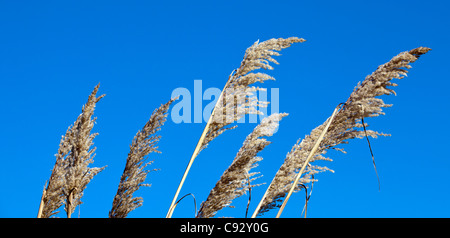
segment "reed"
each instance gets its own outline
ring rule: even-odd
[[[154,152],[159,153],[157,144],[161,137],[162,136],[156,134],[164,124],[167,118],[167,112],[170,106],[177,98],[173,98],[165,104],[154,110],[150,118],[141,130],[137,132],[130,146],[130,151],[128,155],[123,173],[121,177],[117,192],[114,198],[112,208],[109,213],[109,218],[127,218],[128,213],[141,206],[143,202],[143,197],[133,197],[133,195],[140,187],[149,187],[151,184],[144,183],[149,172],[154,171],[146,169],[153,161],[144,163],[150,153]]]
[[[285,39],[281,38],[268,40],[261,43],[257,41],[250,47],[246,51],[243,59],[239,68],[235,70],[229,77],[220,95],[208,121],[189,161],[178,187],[168,211],[166,218],[171,218],[175,208],[177,199],[192,165],[199,152],[205,148],[212,140],[225,131],[236,128],[236,126],[229,127],[230,124],[238,120],[247,114],[263,114],[256,108],[267,106],[267,102],[258,101],[256,97],[252,97],[253,93],[261,89],[257,87],[250,87],[251,84],[258,82],[262,83],[267,80],[273,80],[274,78],[267,74],[255,71],[261,69],[273,69],[269,62],[277,64],[279,63],[272,57],[281,55],[277,51],[290,47],[292,43],[304,42],[304,39],[295,37]]]
[[[425,47],[421,47],[401,53],[394,57],[388,62],[380,66],[371,75],[367,76],[363,82],[358,84],[339,112],[335,116],[324,136],[322,141],[320,136],[327,126],[329,119],[321,125],[314,129],[311,134],[300,140],[295,144],[287,155],[284,162],[271,182],[259,204],[252,215],[254,217],[277,207],[280,207],[279,203],[282,202],[289,190],[294,186],[294,191],[298,191],[315,180],[311,177],[319,172],[328,171],[333,171],[328,168],[323,166],[314,165],[312,162],[321,160],[328,161],[332,160],[324,156],[329,149],[335,149],[346,153],[342,148],[337,148],[338,145],[348,143],[348,140],[368,136],[375,138],[378,136],[389,136],[385,134],[370,130],[364,130],[369,125],[361,123],[364,118],[375,117],[386,114],[382,111],[382,108],[393,106],[389,104],[385,104],[383,100],[377,97],[384,95],[395,94],[395,91],[391,88],[398,85],[390,81],[395,78],[399,79],[404,78],[407,74],[407,69],[412,68],[409,64],[414,62],[423,54],[427,53],[430,49]],[[297,183],[293,183],[296,179],[298,171],[302,168],[306,168]],[[319,142],[317,150],[313,151],[314,147]]]
[[[97,135],[97,133],[90,133],[95,123],[96,118],[92,118],[96,103],[106,95],[96,96],[100,85],[97,85],[89,97],[87,102],[83,107],[82,112],[72,126],[69,127],[65,135],[62,137],[58,151],[56,155],[56,161],[46,188],[44,189],[39,210],[38,217],[46,218],[58,213],[57,209],[65,203],[65,211],[69,219],[76,207],[82,203],[81,200],[84,190],[93,177],[103,170],[106,166],[101,168],[88,166],[94,162],[94,159],[96,147],[93,147],[93,140]]]
[[[411,63],[432,49],[421,47],[398,54],[386,63],[380,66],[355,87],[346,102],[339,104],[328,118],[303,139],[299,139],[286,156],[282,164],[260,200],[251,217],[262,215],[271,209],[280,208],[276,217],[280,217],[290,197],[295,192],[310,189],[318,173],[332,170],[325,166],[319,166],[316,161],[333,161],[325,156],[328,150],[333,149],[346,153],[340,146],[356,138],[386,136],[390,135],[368,129],[365,119],[384,115],[383,108],[393,106],[385,103],[379,96],[395,94],[393,87],[398,85],[391,80],[405,78]],[[166,216],[171,218],[179,201],[178,197],[196,156],[223,132],[236,128],[234,123],[249,114],[263,115],[261,108],[267,107],[268,102],[258,100],[255,93],[264,89],[252,85],[275,78],[259,71],[273,69],[270,63],[279,64],[273,57],[280,55],[279,51],[289,47],[294,43],[305,42],[301,37],[271,39],[263,42],[257,41],[245,51],[244,57],[239,67],[231,73],[204,128],[182,177]],[[82,203],[83,192],[91,179],[107,167],[90,167],[94,160],[96,148],[93,141],[98,133],[91,133],[96,120],[93,116],[96,105],[105,95],[96,96],[100,85],[97,85],[90,95],[79,116],[62,137],[51,174],[43,189],[37,218],[47,218],[57,215],[63,205],[69,219],[76,208]],[[272,142],[266,140],[276,132],[282,119],[288,115],[287,113],[275,113],[264,118],[246,138],[230,165],[223,173],[198,211],[195,204],[195,217],[202,218],[214,217],[220,210],[231,205],[235,199],[249,193],[246,218],[250,202],[250,191],[254,187],[263,185],[254,183],[261,173],[253,171],[263,159],[258,154]],[[169,108],[177,98],[173,98],[153,111],[148,121],[136,134],[132,140],[122,175],[108,215],[111,218],[126,218],[130,212],[143,205],[143,198],[134,196],[135,192],[142,187],[148,187],[147,176],[152,170],[147,169],[154,161],[148,161],[150,153],[158,153],[158,143],[161,137],[158,133],[166,121]],[[196,205],[194,194],[188,193],[193,197]]]
[[[206,201],[202,203],[200,210],[197,217],[202,218],[207,218],[212,217],[220,210],[230,205],[234,199],[243,195],[253,187],[260,186],[251,183],[257,178],[254,176],[260,173],[256,172],[250,172],[250,170],[258,166],[257,162],[261,161],[263,158],[256,155],[271,143],[263,137],[271,137],[278,128],[280,120],[288,114],[284,113],[277,113],[263,119],[259,125],[248,135],[233,161],[232,163],[224,173],[211,191]]]

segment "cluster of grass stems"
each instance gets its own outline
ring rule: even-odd
[[[315,161],[321,160],[332,161],[323,155],[330,149],[335,149],[344,152],[338,145],[348,143],[350,139],[376,137],[389,135],[366,129],[368,125],[364,122],[364,118],[375,117],[385,114],[381,108],[393,106],[383,102],[378,96],[396,94],[392,87],[398,86],[390,80],[404,78],[411,63],[430,50],[424,46],[398,54],[385,64],[381,65],[356,86],[346,102],[339,104],[326,120],[293,146],[260,200],[251,217],[256,217],[272,209],[278,209],[277,218],[281,215],[292,193],[311,188],[317,173],[332,170],[326,167],[316,165]],[[265,89],[251,85],[275,79],[262,71],[274,69],[270,63],[279,64],[272,56],[280,56],[279,51],[289,47],[293,44],[305,42],[302,38],[293,37],[289,38],[272,39],[262,42],[257,41],[247,49],[240,66],[231,73],[204,128],[179,184],[165,218],[171,218],[179,201],[179,196],[194,160],[209,143],[222,133],[237,128],[232,124],[248,114],[265,114],[259,109],[267,106],[268,102],[256,99],[255,92]],[[95,122],[93,117],[95,106],[104,95],[96,97],[100,85],[97,85],[82,108],[82,112],[62,137],[53,169],[43,191],[37,217],[42,218],[53,217],[59,213],[58,209],[64,205],[66,216],[70,218],[76,207],[80,205],[84,190],[93,177],[106,168],[91,167],[96,152],[93,141],[97,134],[91,132]],[[251,191],[253,187],[262,185],[253,183],[258,177],[259,172],[251,172],[262,159],[258,154],[270,143],[267,139],[275,133],[282,119],[288,113],[274,113],[265,117],[246,138],[231,164],[224,172],[196,213],[196,218],[213,218],[218,211],[231,205],[233,200]],[[112,206],[109,214],[109,218],[125,218],[129,213],[143,204],[143,199],[132,195],[141,187],[149,186],[145,181],[148,173],[154,170],[146,169],[153,161],[146,162],[150,153],[159,153],[157,144],[160,139],[158,133],[166,121],[169,108],[178,98],[173,98],[153,111],[147,123],[136,134],[131,143],[124,170],[119,182],[117,192],[112,201]],[[305,218],[306,212],[307,198],[305,206]],[[247,204],[246,215],[249,207]]]

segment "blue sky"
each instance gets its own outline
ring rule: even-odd
[[[344,147],[348,153],[328,152],[333,161],[323,164],[336,171],[317,174],[308,210],[308,217],[450,217],[449,192],[450,157],[446,150],[449,131],[447,125],[450,115],[449,76],[450,32],[449,2],[443,1],[151,1],[0,1],[0,126],[1,182],[0,217],[36,217],[43,185],[50,175],[61,136],[75,120],[95,85],[101,83],[99,94],[107,94],[98,104],[94,115],[98,118],[93,131],[100,133],[94,141],[97,148],[94,166],[109,166],[87,186],[80,210],[76,210],[73,217],[107,217],[125,162],[133,136],[145,123],[154,109],[169,99],[173,90],[181,86],[193,92],[194,80],[202,79],[203,88],[222,88],[232,70],[238,67],[247,47],[257,40],[293,36],[304,37],[308,42],[294,45],[283,51],[275,70],[267,73],[277,78],[260,86],[279,89],[280,111],[291,114],[282,120],[279,131],[269,139],[272,143],[260,155],[264,158],[255,170],[261,172],[260,183],[269,183],[293,145],[326,119],[338,103],[345,101],[359,81],[399,53],[421,46],[434,49],[414,63],[407,78],[398,81],[397,96],[382,97],[394,106],[385,110],[385,116],[366,120],[371,129],[392,134],[392,137],[371,140],[381,184],[380,192],[366,140],[354,140]],[[149,158],[155,162],[150,166],[161,170],[149,174],[147,180],[153,187],[140,189],[136,195],[144,197],[144,205],[130,213],[128,217],[164,217],[192,152],[206,123],[176,124],[169,119],[161,131],[160,154],[152,154]],[[194,193],[199,206],[233,159],[245,138],[256,125],[247,123],[218,137],[196,160],[180,195]],[[305,195],[300,193],[292,197],[282,217],[300,217]],[[235,208],[227,208],[218,213],[218,217],[243,217],[248,197],[235,200]],[[190,197],[177,206],[174,217],[192,217],[195,209]],[[253,189],[250,211],[254,210],[267,186],[263,185]],[[274,217],[275,211],[265,216]],[[65,217],[64,210],[58,216]]]

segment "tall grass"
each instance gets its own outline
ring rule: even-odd
[[[263,114],[257,108],[267,106],[267,102],[262,102],[252,95],[261,88],[255,87],[250,87],[251,83],[262,82],[275,79],[269,75],[255,71],[261,69],[274,69],[268,62],[279,64],[272,56],[277,56],[281,55],[277,51],[290,47],[292,43],[304,42],[304,39],[295,37],[285,39],[281,38],[277,39],[271,39],[262,43],[256,42],[246,50],[244,57],[239,68],[233,71],[225,85],[222,91],[193,153],[175,194],[166,216],[167,218],[171,217],[176,206],[176,201],[190,169],[195,159],[201,150],[205,148],[212,140],[225,131],[236,128],[236,126],[232,127],[227,126],[238,120],[247,114]]]
[[[283,163],[267,188],[252,216],[255,217],[273,209],[279,208],[277,218],[281,214],[292,193],[304,189],[308,189],[316,179],[318,173],[332,170],[324,166],[318,166],[314,162],[320,160],[333,161],[324,156],[330,148],[345,152],[339,145],[348,143],[350,139],[369,137],[375,138],[389,135],[366,129],[369,125],[364,122],[364,118],[375,117],[385,114],[381,108],[393,106],[383,102],[378,96],[396,94],[392,87],[397,86],[392,80],[404,78],[411,64],[431,49],[424,47],[420,47],[399,54],[386,63],[380,66],[357,85],[347,100],[338,106],[327,120],[312,131],[303,140],[299,139],[287,155]],[[274,69],[269,63],[278,63],[272,56],[280,56],[279,52],[295,43],[305,42],[302,38],[292,37],[285,39],[272,39],[262,42],[257,41],[247,49],[240,66],[230,74],[199,139],[176,191],[166,217],[171,218],[179,201],[179,195],[195,159],[203,149],[223,132],[237,128],[232,124],[248,114],[264,115],[260,108],[267,106],[268,102],[258,100],[254,93],[263,89],[250,85],[275,78],[260,71]],[[51,175],[44,188],[37,217],[48,218],[58,214],[58,209],[63,206],[69,219],[76,207],[82,203],[83,191],[95,175],[104,170],[106,166],[100,168],[90,167],[94,157],[93,140],[97,134],[91,133],[95,120],[92,116],[96,105],[104,95],[96,97],[99,88],[98,84],[84,105],[80,115],[62,138]],[[252,187],[264,185],[253,183],[257,180],[259,172],[251,172],[263,158],[257,155],[271,143],[266,139],[275,133],[282,119],[288,113],[276,113],[263,119],[246,138],[231,164],[224,172],[196,213],[196,217],[214,217],[221,209],[231,206],[233,200],[251,191]],[[146,169],[153,161],[146,162],[148,155],[153,152],[158,153],[157,143],[161,138],[158,134],[166,120],[170,105],[178,98],[174,98],[163,104],[152,113],[148,121],[132,140],[122,176],[120,178],[117,192],[112,201],[112,207],[109,213],[109,218],[125,218],[133,210],[143,205],[143,198],[132,196],[139,188],[150,186],[146,182],[147,174],[153,170]],[[242,210],[248,211],[249,205]]]
[[[137,208],[142,206],[143,200],[141,197],[133,197],[133,193],[137,191],[141,187],[148,187],[151,185],[144,183],[148,173],[152,171],[145,168],[153,162],[153,160],[144,164],[148,154],[153,152],[160,153],[157,149],[157,142],[160,140],[161,136],[155,134],[160,131],[166,120],[169,107],[177,98],[175,98],[164,104],[154,111],[149,120],[140,131],[137,132],[130,146],[130,151],[128,155],[123,173],[121,177],[117,192],[114,198],[112,208],[109,214],[109,218],[123,218],[127,217],[128,213]]]
[[[93,140],[97,135],[97,133],[90,134],[96,118],[92,118],[96,104],[106,95],[96,96],[100,85],[97,85],[89,97],[87,103],[83,106],[82,111],[72,126],[69,127],[65,135],[62,137],[58,151],[56,155],[56,161],[46,187],[43,192],[39,210],[38,217],[49,217],[58,213],[57,209],[64,204],[67,217],[69,218],[77,206],[81,204],[81,200],[84,190],[93,177],[103,170],[107,166],[100,168],[92,168],[88,166],[93,163],[94,153],[96,149],[93,145]]]
[[[406,76],[407,70],[411,67],[409,64],[416,61],[421,55],[429,51],[429,48],[421,47],[409,51],[400,53],[385,64],[379,66],[377,70],[365,78],[363,82],[358,84],[346,102],[336,115],[334,119],[331,117],[322,124],[313,130],[310,135],[306,136],[303,140],[299,140],[292,148],[268,188],[260,203],[254,212],[253,217],[281,205],[277,204],[282,201],[292,186],[297,192],[306,186],[303,186],[314,181],[313,175],[325,171],[332,171],[326,167],[314,165],[313,162],[319,160],[332,161],[324,156],[329,149],[336,149],[345,153],[344,149],[335,147],[341,144],[348,143],[348,140],[368,136],[375,138],[378,136],[387,136],[389,135],[365,129],[369,125],[361,123],[363,119],[369,117],[376,117],[384,114],[382,107],[391,107],[392,105],[386,104],[377,96],[395,94],[395,90],[388,88],[398,85],[390,81],[395,78],[400,79]],[[301,177],[298,184],[293,182],[297,176],[298,171],[306,167],[304,175],[300,173]],[[321,134],[325,132],[322,141]],[[318,144],[318,150],[313,149]]]

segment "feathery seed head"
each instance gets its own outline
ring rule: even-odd
[[[378,136],[389,136],[389,135],[370,130],[363,131],[359,128],[363,127],[361,119],[368,117],[375,117],[381,115],[385,115],[381,108],[392,106],[384,103],[382,99],[376,97],[383,95],[395,94],[395,91],[388,87],[398,86],[390,81],[395,78],[400,79],[407,75],[407,69],[411,68],[410,63],[414,62],[423,54],[427,53],[430,49],[425,47],[420,47],[409,51],[403,52],[394,57],[388,62],[378,67],[377,70],[365,78],[363,82],[358,84],[340,111],[337,113],[319,147],[312,158],[307,165],[306,170],[296,188],[297,191],[303,188],[305,184],[312,182],[313,175],[323,171],[330,170],[326,167],[312,165],[313,161],[322,160],[331,161],[331,159],[324,157],[328,149],[333,148],[341,144],[348,143],[349,139],[362,138],[366,135],[375,138]],[[279,206],[278,202],[282,201],[289,189],[290,189],[298,171],[304,165],[305,161],[329,119],[325,122],[316,128],[302,140],[298,141],[287,155],[283,164],[272,181],[261,203],[260,214]],[[343,151],[343,149],[337,148],[338,150]]]

